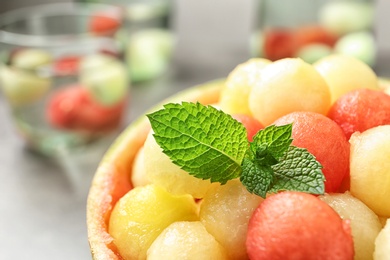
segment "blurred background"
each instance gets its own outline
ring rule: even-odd
[[[1,0],[0,7],[0,179],[0,259],[90,259],[85,220],[85,207],[89,186],[95,170],[105,151],[124,128],[154,104],[179,91],[212,80],[226,77],[235,66],[253,57],[275,59],[291,56],[298,56],[310,62],[333,52],[340,52],[356,56],[368,64],[382,77],[390,77],[390,32],[388,28],[390,0],[349,0],[343,1],[321,0],[216,0],[212,1],[200,0],[150,0],[146,1],[124,0],[101,1],[13,0]],[[78,4],[99,4],[92,9]],[[47,8],[36,5],[61,3]],[[300,45],[289,45],[293,40]],[[347,5],[336,4],[345,1]]]

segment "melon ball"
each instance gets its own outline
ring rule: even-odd
[[[196,198],[202,198],[208,190],[214,186],[218,186],[220,183],[211,183],[210,180],[202,180],[191,175],[172,162],[170,158],[164,153],[162,149],[157,143],[154,138],[152,129],[151,130],[144,144],[144,164],[146,176],[150,182],[163,187],[168,191],[174,194],[190,194]]]
[[[253,58],[241,64],[234,68],[232,72],[229,74],[225,83],[225,87],[221,90],[220,99],[220,105],[221,109],[227,113],[232,114],[244,114],[251,115],[248,103],[248,99],[253,86],[261,77],[262,71],[267,65],[271,63],[268,59],[258,58]]]
[[[329,87],[331,95],[331,103],[333,104],[339,97],[348,92],[357,89],[363,88],[374,89],[378,89],[378,79],[374,71],[369,66],[359,59],[349,56],[339,54],[335,54],[322,58],[313,64],[314,68],[320,73],[327,83]]]
[[[337,42],[334,48],[336,53],[342,54],[354,57],[366,63],[367,65],[372,66],[374,65],[376,58],[376,45],[373,34],[367,31],[363,31],[361,32],[356,32],[348,34],[340,38]]]
[[[226,248],[229,259],[247,259],[245,244],[246,239],[248,222],[253,212],[263,200],[262,198],[254,194],[249,193],[247,190],[238,179],[234,179],[219,187],[208,192],[203,199],[200,208],[199,218],[210,234],[214,236],[220,244]]]
[[[374,16],[374,4],[370,2],[356,1],[329,1],[321,8],[319,15],[319,20],[321,25],[325,27],[329,31],[338,35],[343,35],[352,32],[366,29],[370,28],[373,24]]]
[[[296,111],[310,111],[322,114],[326,114],[330,106],[330,94],[328,85],[319,73],[315,70],[313,66],[298,58],[286,58],[274,62],[263,69],[261,79],[254,85],[249,97],[249,107],[252,114],[255,118],[266,126],[278,118],[289,113]]]
[[[327,116],[336,122],[342,128],[348,139],[353,133],[358,131],[361,132],[376,126],[390,124],[390,96],[382,91],[369,89],[356,89],[343,95],[337,100],[333,104],[330,109]]]
[[[127,72],[123,64],[118,60],[107,55],[99,54],[93,54],[95,55],[90,55],[83,58],[80,64],[80,80],[83,86],[85,86],[91,94],[92,98],[100,104],[107,106],[112,106],[119,103],[125,99],[128,91],[129,85],[127,74]]]
[[[323,166],[322,171],[325,177],[325,192],[334,192],[339,189],[343,180],[349,174],[349,160],[350,146],[344,133],[338,124],[322,114],[310,112],[293,112],[278,119],[273,123],[276,125],[285,125],[291,123],[293,124],[292,131],[293,145],[298,147],[305,148],[316,157],[317,161]]]
[[[377,215],[361,201],[353,196],[348,192],[341,194],[334,193],[332,194],[326,194],[318,197],[329,205],[345,220],[350,220],[351,229],[354,242],[354,249],[355,253],[354,260],[362,260],[371,259],[375,248],[375,240],[382,227],[381,223]]]
[[[177,221],[194,221],[198,219],[197,213],[198,208],[193,198],[189,195],[175,196],[167,192],[163,188],[153,185],[148,185],[140,187],[134,188],[127,193],[116,203],[109,220],[109,233],[114,239],[114,243],[117,247],[120,254],[125,260],[136,259],[145,259],[149,247],[165,228]]]
[[[319,60],[320,59],[329,55],[333,52],[333,50],[329,45],[318,43],[313,43],[304,46],[298,50],[296,56],[302,59],[306,62],[311,64]]]
[[[133,166],[132,165],[131,179],[133,186],[133,187],[142,186],[149,184],[150,184],[150,182],[147,177],[146,174],[144,161],[145,163],[144,154],[144,149],[142,146],[137,153],[134,159]]]
[[[380,232],[375,241],[375,246],[374,259],[377,260],[387,260],[389,259],[390,245],[390,219],[387,219],[386,223],[384,227]]]
[[[171,32],[167,30],[153,28],[151,29],[145,29],[131,34],[127,40],[128,44],[126,47],[126,61],[129,66],[129,70],[132,81],[139,81],[148,80],[162,74],[168,65],[174,44],[175,39]]]
[[[171,260],[182,259],[191,260],[204,259],[223,260],[227,259],[226,251],[206,229],[201,222],[197,221],[190,222],[186,221],[180,221],[171,224],[159,235],[147,251],[147,260],[159,260],[163,258],[166,260]]]
[[[313,195],[301,192],[294,192],[284,191],[268,197],[257,208],[249,221],[246,245],[249,258],[253,260],[286,259],[353,259],[353,241],[349,224],[344,220],[328,205]]]
[[[4,95],[7,97],[9,102],[14,106],[19,106],[29,104],[38,100],[44,96],[49,90],[51,86],[51,79],[47,77],[40,76],[33,72],[34,71],[30,71],[4,66],[0,67],[0,80]]]
[[[379,216],[390,218],[390,159],[390,125],[384,125],[372,128],[361,133],[356,133],[351,136],[350,141],[351,146],[350,163],[350,190],[352,195],[359,199],[374,211]]]
[[[53,60],[53,59],[52,55],[48,52],[44,50],[38,49],[33,49],[27,48],[29,49],[23,49],[19,51],[16,52],[11,61],[12,65],[18,68],[23,69],[35,69],[41,66],[50,64]]]

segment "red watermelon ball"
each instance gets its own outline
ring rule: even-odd
[[[249,221],[246,244],[249,259],[253,260],[284,259],[282,260],[297,259],[325,259],[352,260],[354,256],[354,249],[350,226],[348,221],[343,221],[339,215],[327,204],[316,197],[307,193],[286,191],[267,197],[254,212]]]
[[[258,131],[264,128],[264,127],[265,126],[252,116],[244,114],[234,114],[231,116],[239,122],[243,124],[246,129],[247,133],[247,137],[250,142],[254,141],[253,140],[253,138],[257,133]]]
[[[361,132],[377,126],[390,124],[390,96],[380,90],[362,89],[357,89],[343,95],[333,104],[328,113],[328,117],[335,121],[343,130],[348,139],[355,132]]]
[[[120,124],[126,105],[126,100],[114,106],[102,106],[94,101],[85,87],[76,84],[65,87],[54,93],[48,103],[46,113],[47,121],[53,126],[60,129],[79,130],[95,133],[108,131],[117,128]]]
[[[298,147],[305,148],[316,157],[317,161],[323,166],[322,171],[325,177],[325,192],[337,192],[344,178],[349,175],[349,163],[350,145],[344,133],[338,124],[329,118],[321,114],[313,112],[301,112],[294,112],[281,117],[274,122],[275,125],[285,125],[291,123],[293,123],[292,131],[293,145]]]

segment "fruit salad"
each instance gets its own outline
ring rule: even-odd
[[[286,58],[274,61],[261,58],[253,58],[239,65],[222,81],[217,81],[182,92],[158,105],[128,127],[110,149],[99,166],[88,197],[87,215],[89,241],[93,259],[197,259],[388,259],[390,255],[390,149],[390,84],[378,78],[369,66],[358,59],[340,55],[330,55],[310,64],[298,58]]]

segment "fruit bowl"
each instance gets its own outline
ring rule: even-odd
[[[145,115],[134,121],[117,139],[105,155],[98,167],[90,189],[87,205],[87,217],[88,237],[92,255],[94,259],[122,259],[113,243],[113,239],[109,234],[107,229],[110,215],[115,203],[128,191],[133,188],[129,177],[134,159],[138,151],[143,144],[148,134],[150,125]],[[204,104],[212,104],[218,101],[220,91],[223,85],[223,80],[218,80],[197,86],[180,92],[152,108],[151,111],[156,110],[164,104],[168,102],[190,101],[194,102],[198,101]]]
[[[190,88],[163,101],[134,122],[118,137],[99,165],[91,186],[87,204],[88,237],[93,259],[160,259],[161,255],[169,254],[173,259],[187,259],[190,255],[202,259],[290,259],[291,255],[301,259],[370,259],[383,259],[388,255],[390,228],[390,173],[390,101],[388,81],[377,77],[370,67],[358,60],[347,56],[336,55],[327,57],[315,64],[309,64],[296,57],[274,61],[257,58],[238,65],[226,78]],[[353,73],[357,77],[344,77]]]

